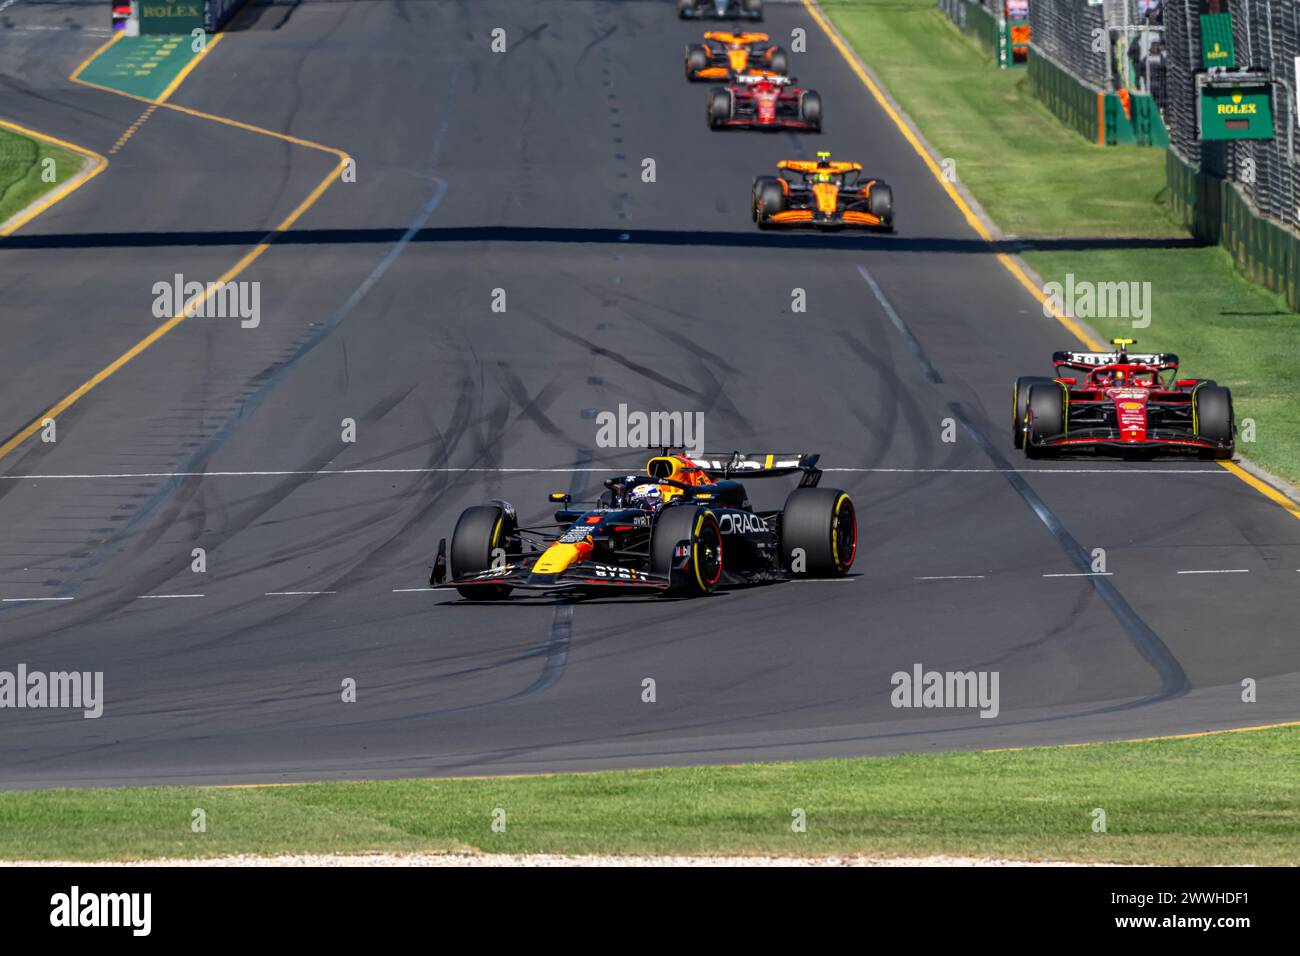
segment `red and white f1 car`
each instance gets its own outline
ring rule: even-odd
[[[711,88],[708,96],[707,115],[709,127],[715,129],[734,127],[753,128],[792,129],[820,132],[822,125],[822,103],[820,95],[814,90],[794,87],[794,78],[763,72],[736,76],[731,86]]]
[[[1127,351],[1134,339],[1113,338],[1114,352],[1057,351],[1052,359],[1058,378],[1022,377],[1016,380],[1013,392],[1012,443],[1032,458],[1085,450],[1119,453],[1193,452],[1210,459],[1230,459],[1235,449],[1235,426],[1231,392],[1210,380],[1177,378],[1178,356],[1171,353],[1136,353]],[[1075,371],[1081,375],[1063,377],[1061,371]]]

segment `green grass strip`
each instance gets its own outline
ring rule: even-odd
[[[1300,864],[1300,728],[1284,728],[1171,740],[989,753],[953,753],[755,765],[490,779],[326,783],[252,789],[186,788],[63,790],[0,793],[0,859],[124,859],[258,854],[446,851],[653,854],[923,855],[940,853],[1013,858],[1175,864]],[[195,809],[205,811],[206,833],[191,832]],[[792,824],[799,809],[806,815],[806,833],[793,832]],[[504,811],[504,833],[492,828],[495,812]],[[1105,832],[1096,832],[1097,809],[1105,813]]]

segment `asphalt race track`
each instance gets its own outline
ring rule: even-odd
[[[193,317],[145,351],[59,416],[56,442],[30,439],[0,461],[0,669],[104,671],[105,714],[14,709],[0,713],[0,787],[232,782],[581,770],[1012,746],[1169,734],[1297,719],[1300,522],[1212,462],[1028,461],[1009,447],[1009,383],[1075,342],[1001,266],[801,6],[771,4],[765,29],[781,40],[806,27],[809,52],[792,55],[792,71],[824,96],[823,136],[708,131],[704,85],[684,82],[681,51],[704,27],[676,20],[671,2],[310,1],[252,8],[181,86],[172,102],[345,150],[357,160],[357,182],[337,182],[240,279],[261,282],[261,325]],[[594,492],[605,475],[639,470],[644,453],[596,447],[595,412],[628,407],[703,412],[709,449],[812,451],[857,504],[861,541],[853,577],[729,591],[700,601],[520,599],[495,607],[424,589],[434,548],[465,506],[505,497],[528,523],[547,517],[547,491]],[[335,161],[329,155],[176,111],[158,109],[112,157],[108,171],[0,244],[0,442],[154,329],[152,284],[175,275],[215,280],[311,192]],[[17,3],[0,13],[0,114],[106,155],[144,105],[67,81],[107,32],[102,3]],[[900,230],[893,236],[761,234],[748,219],[751,177],[821,149],[893,184]],[[893,709],[889,676],[918,662],[927,669],[999,671],[1002,712]],[[756,506],[777,507],[792,483],[750,484]],[[1094,548],[1105,548],[1108,576],[1086,575]],[[1244,678],[1258,680],[1258,703],[1240,702]],[[508,53],[490,52],[493,28],[506,29]],[[193,548],[207,549],[207,572],[190,571]],[[807,312],[791,313],[792,289],[806,289]],[[357,421],[357,442],[341,442],[343,419]],[[339,700],[344,679],[356,680],[357,702]],[[656,680],[657,702],[641,701],[643,679]],[[656,182],[641,181],[645,157],[655,159]],[[496,288],[506,290],[507,311],[490,310]]]

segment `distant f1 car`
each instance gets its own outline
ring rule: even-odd
[[[1014,446],[1033,459],[1078,450],[1113,452],[1194,452],[1209,459],[1230,459],[1235,448],[1235,424],[1230,390],[1210,380],[1177,378],[1178,356],[1171,353],[1134,353],[1127,350],[1136,341],[1117,337],[1112,352],[1055,351],[1052,361],[1055,369],[1082,372],[1082,384],[1077,377],[1020,377],[1014,384],[1012,434]]]
[[[785,129],[795,129],[820,132],[822,124],[822,102],[819,94],[813,90],[793,87],[794,78],[763,72],[735,77],[733,86],[711,88],[708,98],[708,125],[714,129],[733,127]]]
[[[687,79],[693,81],[728,80],[754,70],[761,70],[780,75],[786,74],[788,69],[788,56],[781,47],[771,42],[768,34],[749,32],[740,33],[720,32],[706,32],[703,43],[687,45],[685,57],[685,72]]]
[[[747,19],[760,22],[763,17],[763,0],[677,0],[678,16],[682,19]]]
[[[575,509],[568,494],[551,493],[550,500],[560,506],[551,524],[519,528],[514,507],[501,499],[463,511],[451,536],[449,580],[446,538],[440,541],[429,586],[453,589],[471,600],[501,600],[515,589],[545,593],[646,592],[691,597],[706,595],[718,587],[806,577],[837,577],[850,571],[857,549],[857,518],[850,496],[843,490],[819,487],[818,455],[741,455],[697,462],[682,454],[667,451],[648,460],[643,473],[609,478],[600,499]],[[754,511],[740,477],[756,479],[800,474],[801,478],[780,511]]]
[[[759,228],[798,225],[832,228],[851,226],[888,230],[892,228],[894,213],[891,187],[878,179],[862,180],[860,164],[851,162],[831,162],[829,152],[819,152],[817,161],[787,160],[779,162],[780,176],[758,176],[752,184],[752,215]]]

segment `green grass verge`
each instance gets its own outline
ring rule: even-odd
[[[1165,191],[1164,152],[1157,149],[1099,147],[1064,125],[1033,96],[1025,70],[998,70],[975,41],[965,36],[928,0],[822,0],[822,7],[936,149],[955,162],[956,174],[994,221],[1007,233],[1037,237],[1187,237],[1160,200]],[[1088,318],[1103,336],[1137,337],[1143,349],[1179,352],[1189,376],[1213,378],[1233,389],[1238,421],[1254,420],[1256,442],[1239,440],[1239,450],[1266,468],[1294,482],[1300,482],[1300,411],[1293,397],[1300,392],[1300,321],[1282,298],[1242,277],[1224,249],[1125,249],[1025,253],[1024,260],[1050,283],[1073,273],[1078,281],[1151,281],[1151,327],[1135,331],[1128,320]],[[1062,329],[1062,348],[1073,342]]]
[[[181,788],[66,790],[0,793],[0,859],[127,859],[297,852],[450,851],[658,854],[736,853],[913,855],[938,853],[1164,864],[1300,864],[1300,728],[1282,728],[1184,739],[991,753],[960,753],[740,766],[492,779],[327,783],[251,789]],[[193,809],[206,811],[206,833],[190,832]],[[792,832],[793,810],[806,811],[807,832]],[[1106,811],[1106,833],[1093,832],[1094,808]],[[492,832],[492,814],[505,809],[506,832]]]
[[[49,191],[66,182],[82,169],[83,157],[66,149],[16,134],[0,127],[0,223],[4,222]],[[55,182],[45,182],[42,175],[46,168],[45,159],[54,159]]]

